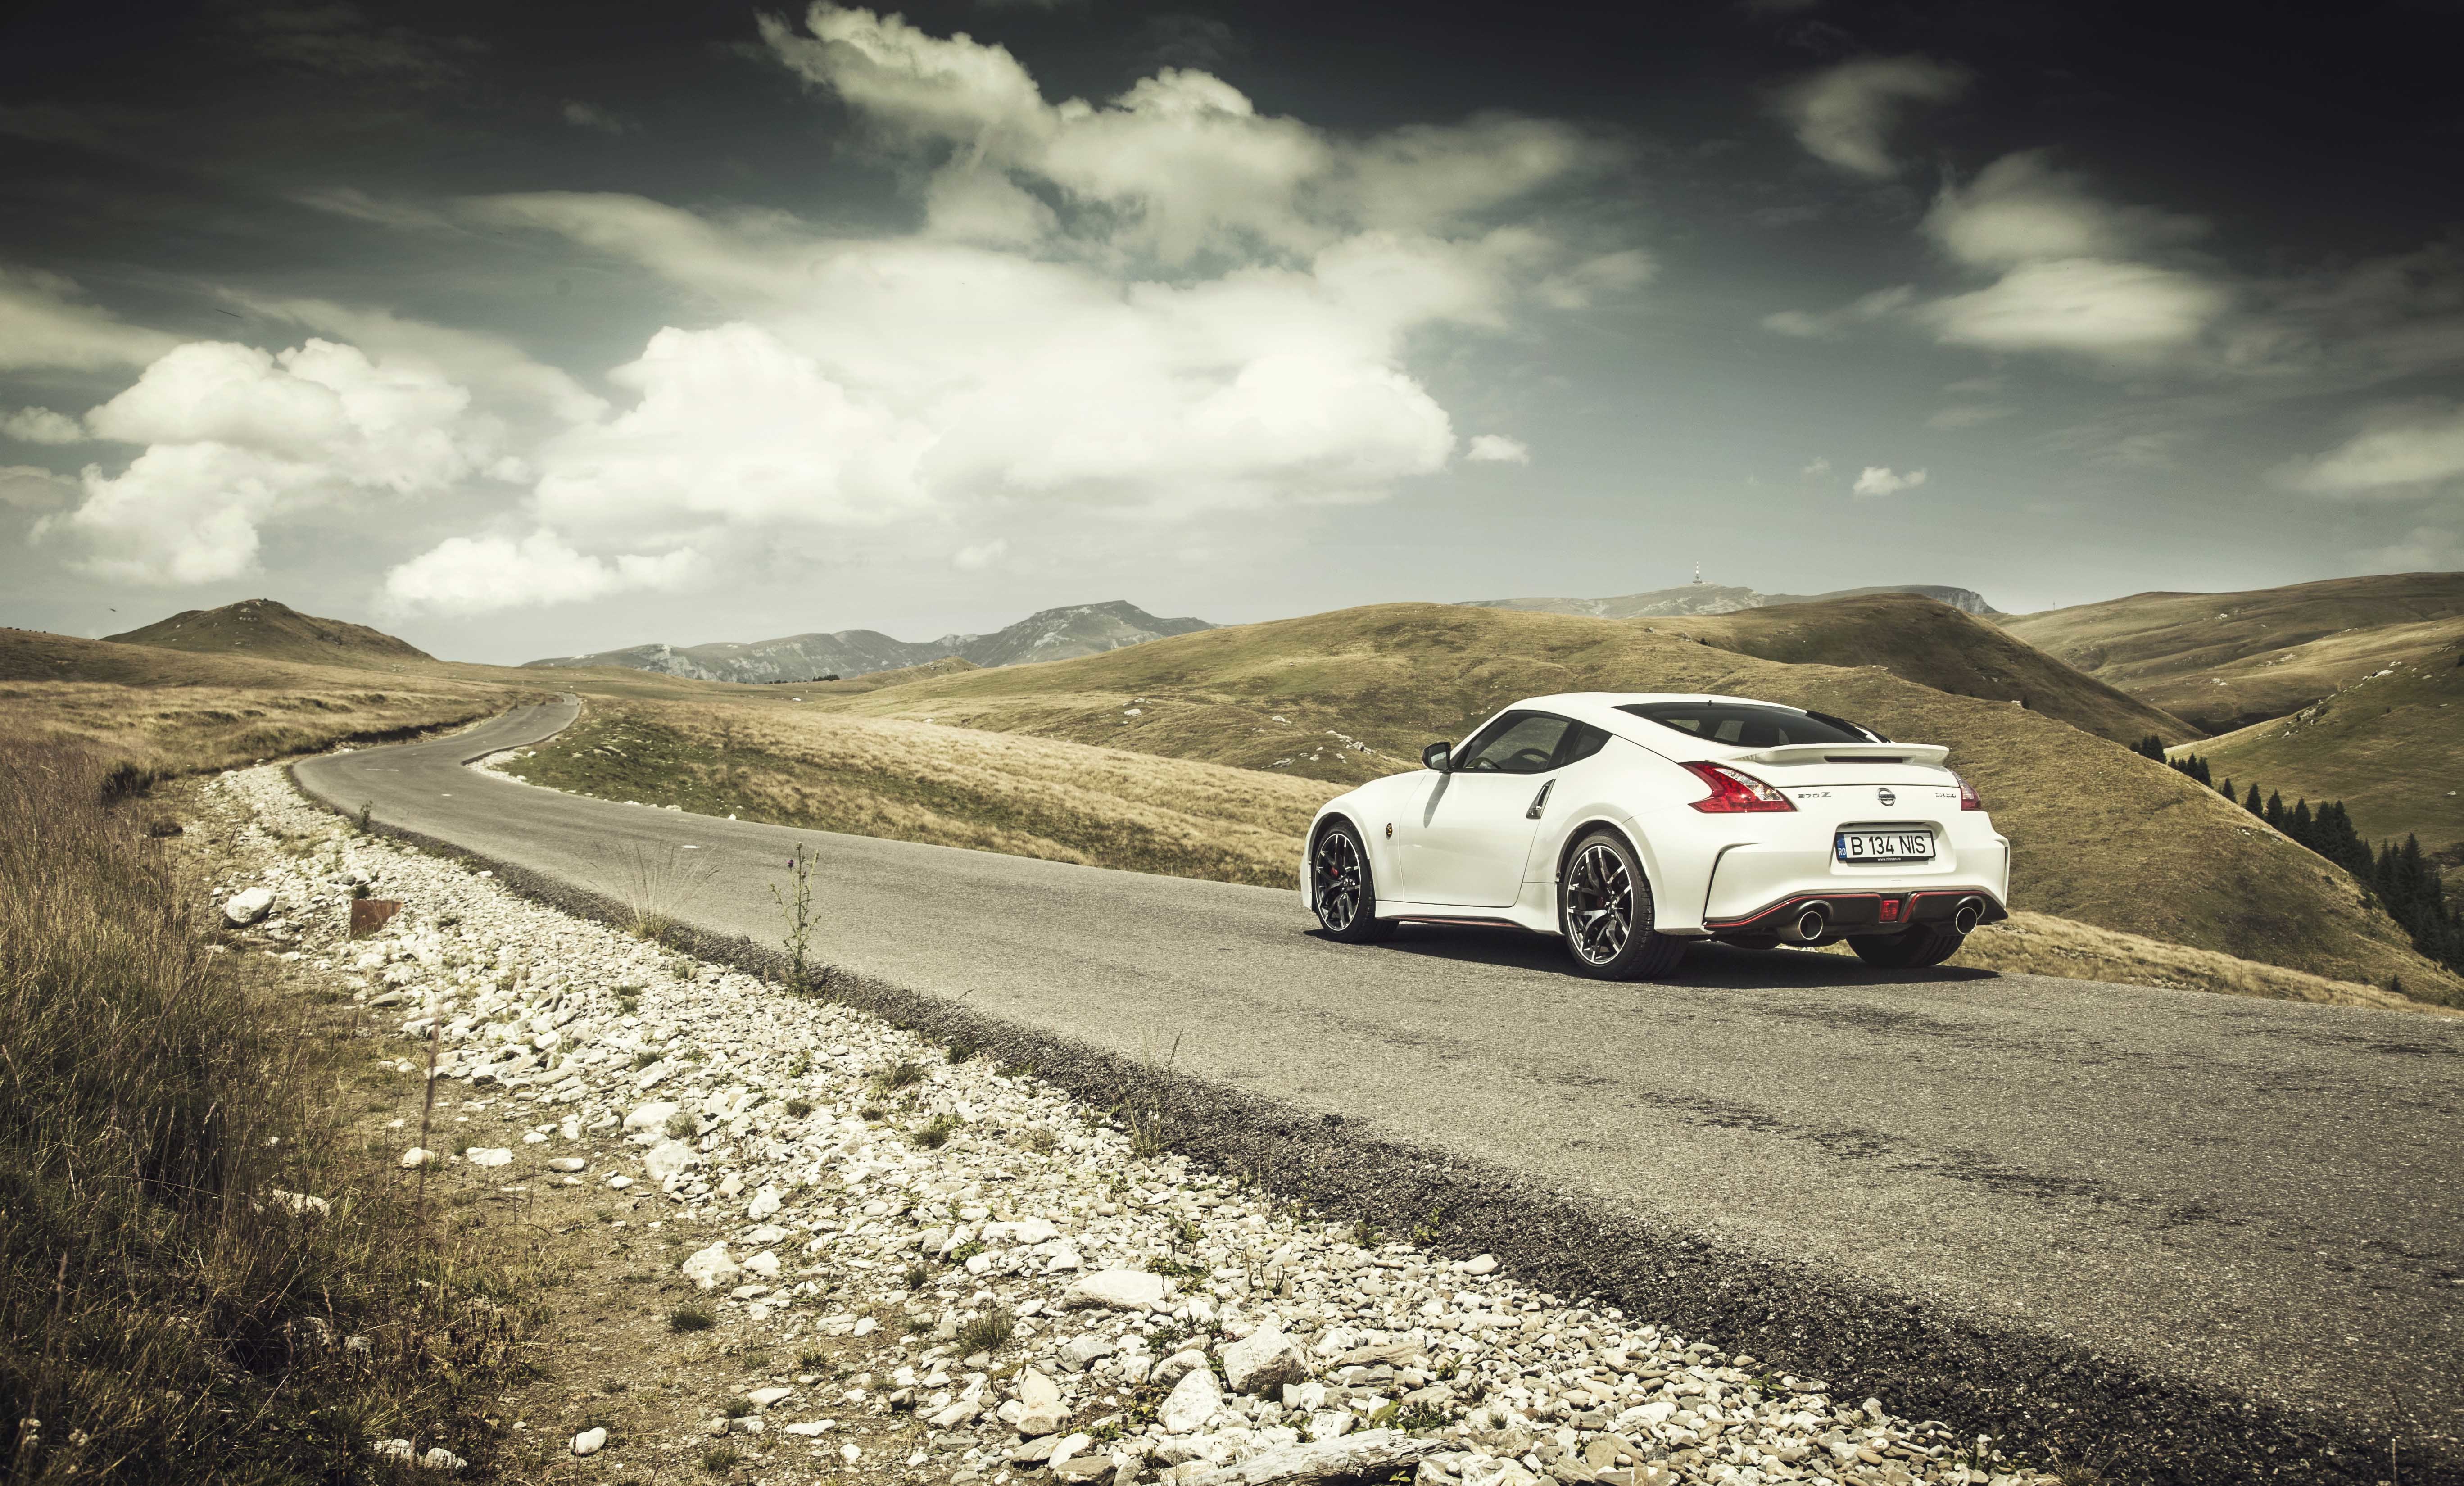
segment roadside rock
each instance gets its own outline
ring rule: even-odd
[[[1177,1434],[1194,1432],[1204,1428],[1222,1408],[1223,1395],[1211,1368],[1201,1366],[1192,1369],[1176,1385],[1157,1411],[1157,1422],[1169,1432]]]
[[[1169,1278],[1144,1271],[1106,1270],[1081,1277],[1065,1294],[1061,1302],[1065,1308],[1103,1307],[1114,1310],[1142,1310],[1160,1305],[1170,1293]]]
[[[266,917],[275,903],[275,894],[270,888],[259,886],[246,889],[231,896],[224,905],[223,911],[227,922],[233,927],[242,927],[253,924]]]
[[[1225,1345],[1221,1351],[1226,1386],[1235,1393],[1263,1393],[1308,1378],[1308,1358],[1300,1344],[1284,1334],[1278,1327],[1265,1325],[1245,1339]]]

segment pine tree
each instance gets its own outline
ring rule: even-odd
[[[2254,781],[2249,788],[2248,794],[2242,802],[2244,810],[2255,817],[2264,817],[2264,811],[2258,787]]]
[[[2286,834],[2299,843],[2315,850],[2318,845],[2313,834],[2313,819],[2305,798],[2298,801],[2294,812],[2284,827]]]
[[[2233,782],[2229,776],[2217,787],[2220,794],[2229,801],[2235,799],[2235,793],[2233,789]]]
[[[2279,792],[2271,792],[2268,798],[2263,817],[2271,825],[2281,829],[2286,818]]]

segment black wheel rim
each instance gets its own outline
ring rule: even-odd
[[[1613,962],[1625,948],[1632,932],[1635,901],[1634,883],[1627,863],[1615,849],[1603,843],[1585,847],[1572,863],[1566,879],[1567,937],[1573,951],[1588,964],[1599,966]]]
[[[1365,870],[1358,845],[1347,832],[1331,831],[1322,839],[1315,853],[1316,910],[1325,929],[1339,933],[1351,928],[1361,913]]]

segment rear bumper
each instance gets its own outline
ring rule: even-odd
[[[2010,917],[2006,907],[1992,891],[1979,885],[1928,885],[1896,890],[1794,893],[1739,917],[1705,919],[1704,929],[1715,935],[1733,936],[1777,933],[1795,923],[1810,908],[1820,907],[1833,933],[1895,933],[1911,925],[1948,922],[1965,903],[1977,903],[1979,923],[1998,922]]]

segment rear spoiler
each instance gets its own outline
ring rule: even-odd
[[[1819,743],[1776,746],[1734,755],[1729,760],[1785,767],[1824,763],[1901,763],[1923,766],[1943,767],[1948,752],[1947,746],[1894,743]]]

